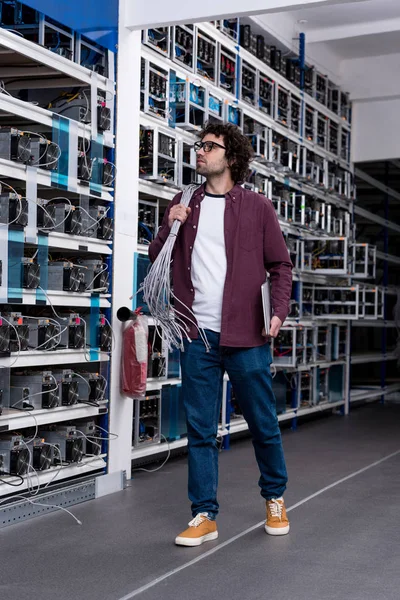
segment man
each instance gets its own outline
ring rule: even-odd
[[[284,535],[290,531],[282,496],[286,488],[287,476],[270,370],[271,357],[270,348],[264,335],[261,285],[266,281],[266,269],[270,274],[273,315],[269,334],[275,338],[287,315],[291,291],[291,263],[272,203],[261,195],[244,189],[240,184],[246,177],[252,155],[251,144],[236,126],[228,124],[208,124],[199,134],[200,141],[195,144],[197,155],[197,172],[207,180],[194,194],[188,208],[180,204],[181,194],[177,195],[168,207],[158,234],[149,249],[150,260],[154,261],[166,240],[175,218],[182,222],[174,250],[172,272],[176,308],[187,317],[191,342],[185,341],[181,358],[183,399],[187,418],[188,432],[189,497],[192,503],[192,522],[176,539],[175,544],[186,546],[196,546],[218,537],[216,518],[219,507],[217,500],[218,470],[218,452],[216,440],[222,393],[223,375],[227,372],[252,436],[256,457],[261,474],[259,484],[267,509],[266,532],[272,535]],[[193,313],[199,328],[204,330],[211,348],[208,352],[193,321]]]

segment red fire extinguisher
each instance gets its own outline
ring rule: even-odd
[[[118,310],[117,317],[122,321],[131,321],[123,333],[121,373],[121,389],[122,393],[133,398],[140,398],[145,396],[147,379],[148,357],[148,325],[146,316],[140,314],[141,307],[137,309],[133,312],[124,307]]]

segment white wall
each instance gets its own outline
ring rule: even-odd
[[[352,144],[352,161],[356,162],[397,159],[400,157],[400,98],[383,100],[362,102],[358,101],[354,102],[353,109]]]
[[[349,91],[353,100],[366,99],[377,100],[385,97],[389,98],[400,97],[400,53],[381,56],[377,56],[368,58],[360,58],[349,60],[342,60],[340,68],[340,82],[344,89]]]

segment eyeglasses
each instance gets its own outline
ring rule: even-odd
[[[216,147],[224,149],[227,149],[222,145],[218,143],[212,141],[208,141],[202,142],[203,141],[199,141],[194,144],[194,148],[196,152],[202,149],[207,153],[212,151],[213,148]]]

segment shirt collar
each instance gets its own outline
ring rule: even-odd
[[[225,197],[229,196],[232,201],[235,202],[240,198],[243,191],[243,189],[240,184],[236,183],[232,189],[225,195]],[[206,186],[205,182],[194,192],[193,198],[197,197],[201,195],[203,199],[206,192],[204,187]]]

